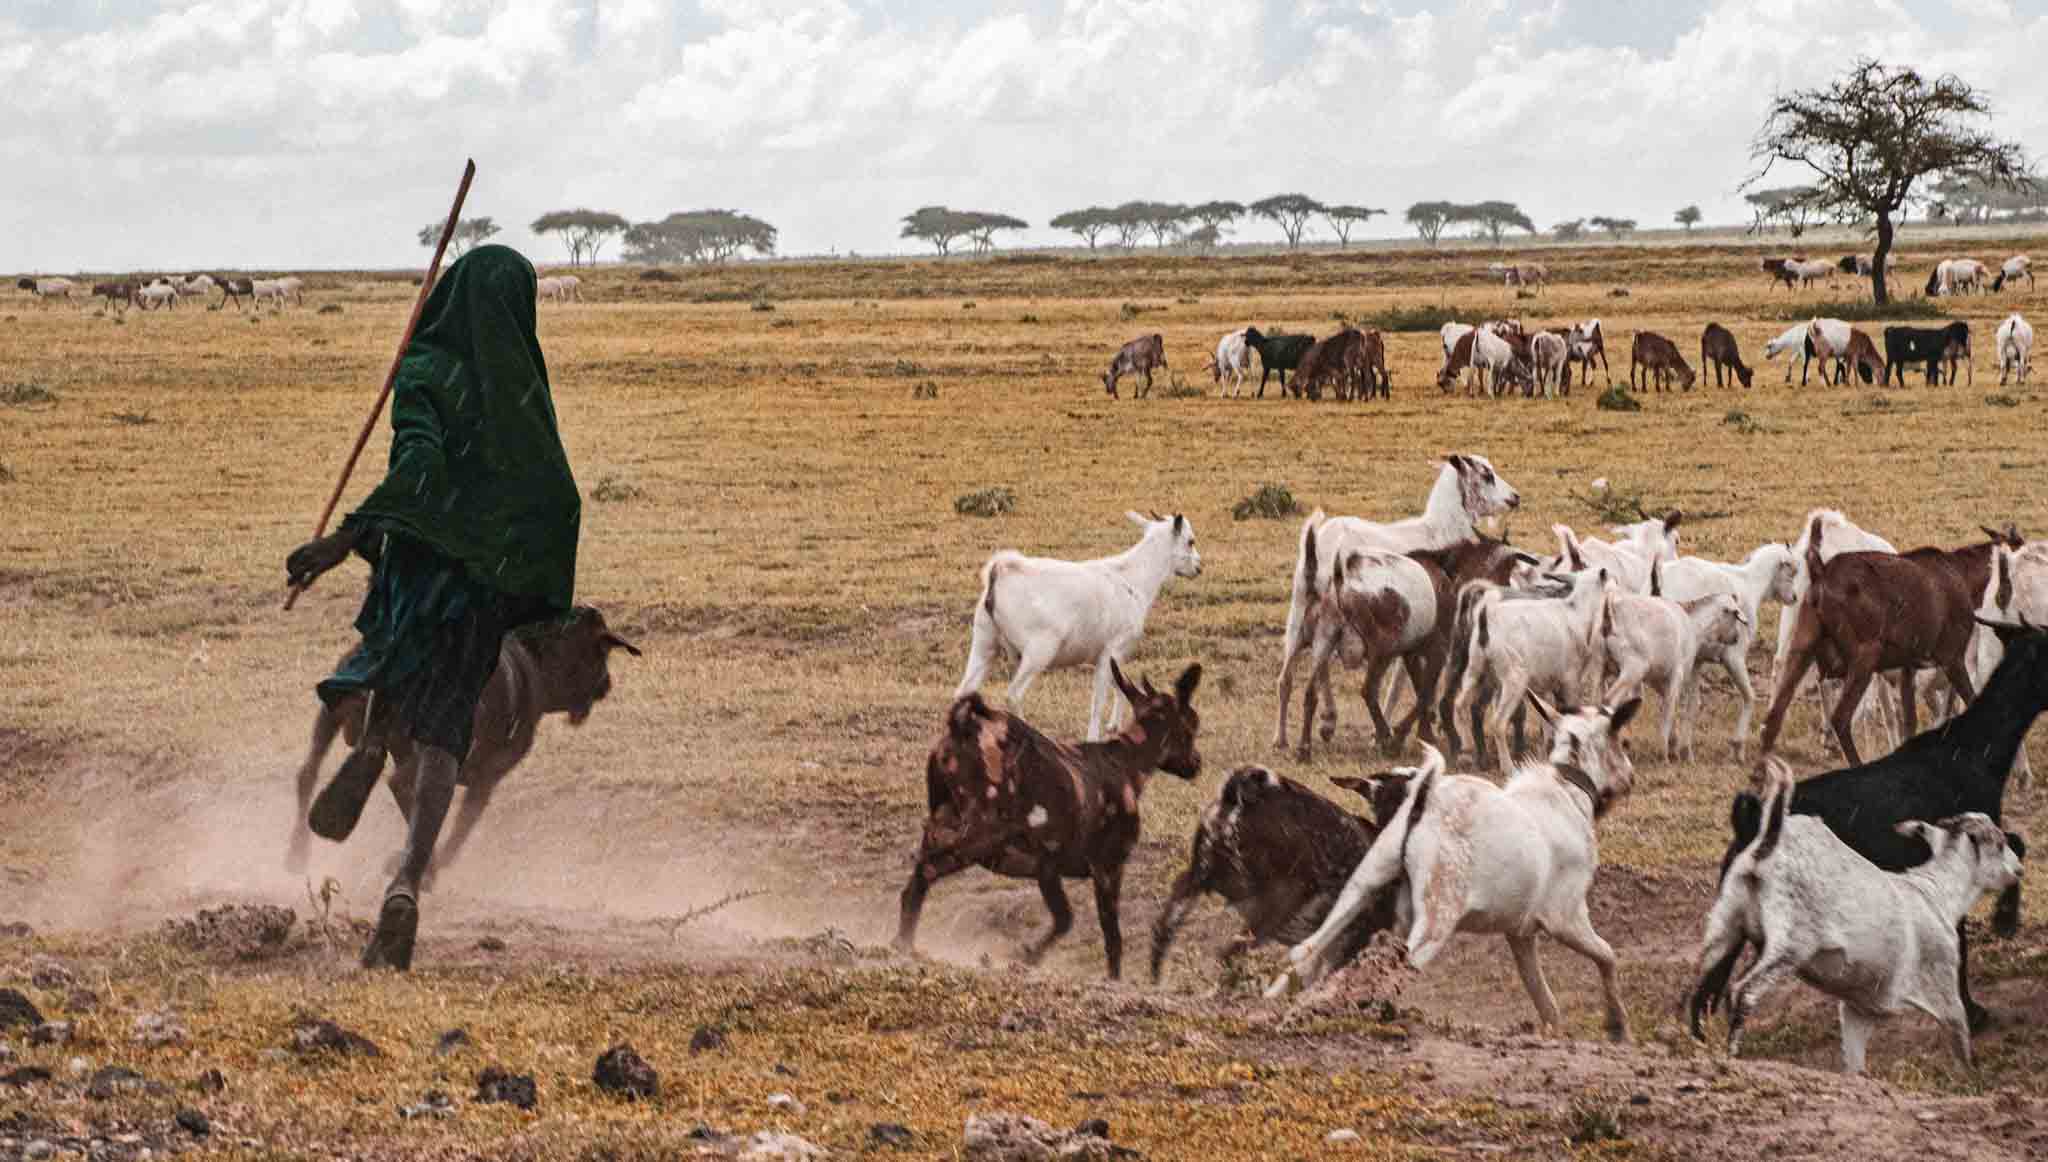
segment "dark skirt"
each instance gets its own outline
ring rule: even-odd
[[[477,704],[497,664],[503,635],[541,613],[532,599],[511,597],[471,579],[460,564],[403,535],[372,533],[378,540],[369,588],[355,625],[363,640],[330,677],[318,684],[317,693],[329,705],[355,694],[372,691],[384,705],[372,708],[375,719],[391,722],[391,731],[462,757],[468,752]]]

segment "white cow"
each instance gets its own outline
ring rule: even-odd
[[[1180,514],[1167,518],[1128,512],[1127,517],[1145,531],[1135,546],[1115,556],[1077,562],[1025,556],[1013,550],[999,550],[983,564],[981,594],[974,611],[970,653],[955,698],[979,689],[1004,646],[1020,656],[1007,696],[1012,709],[1018,707],[1034,679],[1046,669],[1092,665],[1096,667],[1087,740],[1100,739],[1106,705],[1110,731],[1119,728],[1123,704],[1111,694],[1110,662],[1123,662],[1142,634],[1148,613],[1169,578],[1198,576],[1202,567],[1191,524]]]

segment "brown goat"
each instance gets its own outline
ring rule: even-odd
[[[1964,663],[1974,630],[1973,613],[1989,579],[1993,550],[2003,539],[1954,550],[1924,548],[1901,554],[1852,552],[1821,560],[1822,523],[1817,517],[1811,529],[1806,562],[1812,581],[1806,597],[1798,606],[1788,657],[1763,726],[1761,745],[1765,754],[1772,752],[1787,709],[1808,667],[1818,665],[1824,677],[1841,677],[1844,685],[1829,722],[1846,757],[1853,766],[1862,764],[1851,729],[1855,711],[1875,673],[1897,669],[1907,738],[1917,733],[1914,670],[1929,664],[1939,668],[1963,703],[1975,697]]]
[[[1319,400],[1325,385],[1330,385],[1336,398],[1347,399],[1356,393],[1356,386],[1363,369],[1363,333],[1347,325],[1335,333],[1318,340],[1304,353],[1296,367],[1296,379],[1288,391],[1311,400]]]
[[[1201,761],[1195,743],[1200,719],[1190,702],[1203,672],[1198,664],[1188,667],[1169,694],[1129,683],[1113,660],[1110,676],[1133,710],[1131,724],[1107,741],[1072,744],[1051,740],[1016,715],[990,708],[977,693],[958,698],[947,711],[945,729],[929,754],[926,776],[928,811],[915,867],[903,891],[896,947],[911,950],[924,900],[933,882],[976,865],[1005,877],[1035,879],[1052,917],[1052,929],[1025,952],[1025,963],[1034,963],[1072,927],[1073,914],[1061,880],[1088,878],[1093,884],[1110,980],[1120,978],[1122,947],[1118,910],[1124,866],[1140,834],[1139,799],[1154,768],[1190,781],[1200,774]]]
[[[580,726],[612,689],[608,658],[616,648],[641,657],[641,650],[609,628],[599,610],[579,605],[565,621],[540,623],[516,630],[503,638],[497,665],[479,697],[473,722],[471,746],[459,769],[457,784],[466,788],[452,829],[430,868],[428,879],[455,861],[499,783],[532,751],[540,719],[552,713],[566,714],[572,726]],[[307,859],[309,833],[305,823],[323,760],[338,733],[353,747],[364,729],[370,697],[358,694],[322,708],[315,720],[309,752],[297,776],[298,809],[287,860],[289,869],[302,872]],[[410,821],[418,759],[412,740],[394,731],[387,744],[395,765],[389,786],[402,814]]]
[[[1118,398],[1118,382],[1123,375],[1143,375],[1143,386],[1134,392],[1134,398],[1142,398],[1148,395],[1152,387],[1153,371],[1167,368],[1162,335],[1156,333],[1134,339],[1124,344],[1113,358],[1108,371],[1100,377],[1109,397]]]
[[[1447,394],[1452,391],[1460,375],[1468,371],[1470,367],[1474,341],[1475,331],[1468,331],[1456,341],[1437,379],[1440,390]]]
[[[1310,681],[1305,689],[1297,757],[1306,762],[1311,756],[1311,736],[1319,690],[1327,684],[1327,670],[1340,644],[1353,639],[1362,646],[1367,673],[1361,690],[1382,751],[1391,753],[1401,742],[1388,725],[1377,695],[1385,672],[1396,660],[1403,665],[1422,706],[1428,705],[1448,653],[1448,636],[1435,632],[1437,624],[1451,609],[1455,597],[1450,580],[1434,555],[1350,552],[1338,557],[1311,617],[1315,630]],[[1316,547],[1312,529],[1304,537],[1302,550],[1308,568],[1314,568]],[[1422,714],[1419,728],[1424,741],[1435,741],[1430,717]]]
[[[1642,389],[1651,387],[1653,378],[1656,391],[1665,391],[1668,376],[1676,375],[1685,390],[1691,390],[1696,380],[1696,373],[1685,362],[1675,344],[1662,336],[1651,332],[1636,332],[1632,343],[1630,365],[1630,383],[1632,391],[1637,389],[1637,370],[1639,365],[1643,370]]]
[[[1744,364],[1740,356],[1739,345],[1731,332],[1718,323],[1708,323],[1701,337],[1702,372],[1712,367],[1716,388],[1725,387],[1724,368],[1732,369],[1741,386],[1747,389],[1751,387],[1753,370]]]
[[[1236,769],[1202,816],[1192,839],[1188,865],[1173,882],[1170,897],[1154,926],[1151,959],[1152,980],[1158,983],[1171,944],[1198,899],[1205,894],[1219,895],[1242,916],[1247,932],[1223,948],[1224,962],[1267,941],[1299,942],[1319,926],[1387,819],[1400,808],[1405,783],[1340,776],[1331,780],[1372,800],[1373,819],[1350,813],[1302,784],[1258,765]],[[1346,961],[1393,921],[1395,896],[1387,892],[1346,934]]]
[[[1391,382],[1386,365],[1384,336],[1376,328],[1363,331],[1359,351],[1363,394],[1368,401],[1376,394],[1382,400],[1389,399]]]

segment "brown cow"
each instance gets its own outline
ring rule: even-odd
[[[637,658],[643,651],[610,630],[599,610],[580,605],[565,619],[523,627],[504,637],[498,662],[478,702],[472,730],[473,741],[458,773],[458,784],[466,788],[453,829],[427,875],[453,864],[499,782],[531,752],[540,720],[548,714],[566,713],[572,726],[581,725],[612,687],[607,663],[612,650],[623,649]],[[338,733],[353,747],[364,728],[369,697],[358,695],[323,708],[315,721],[310,750],[297,778],[298,809],[287,865],[294,872],[304,871],[309,847],[305,821],[324,757]],[[411,739],[393,736],[388,749],[397,762],[389,785],[401,811],[410,822],[418,761]]]
[[[1692,390],[1697,375],[1685,362],[1675,345],[1669,340],[1652,332],[1637,332],[1632,342],[1630,368],[1630,384],[1632,391],[1637,389],[1637,371],[1639,364],[1643,370],[1642,388],[1646,389],[1652,386],[1652,376],[1656,391],[1664,391],[1669,377],[1675,375],[1685,390]]]
[[[1061,880],[1092,879],[1110,979],[1120,978],[1122,946],[1118,909],[1124,866],[1140,835],[1139,799],[1154,768],[1190,781],[1200,774],[1201,760],[1195,744],[1200,719],[1190,702],[1203,672],[1198,664],[1187,667],[1169,694],[1130,684],[1112,659],[1111,678],[1133,709],[1133,720],[1123,732],[1104,742],[1068,743],[1051,740],[1014,714],[991,709],[977,693],[957,698],[947,712],[944,731],[929,753],[926,775],[928,812],[915,866],[901,897],[897,949],[911,951],[924,899],[934,882],[975,865],[1005,877],[1035,879],[1052,917],[1052,929],[1025,952],[1025,963],[1034,963],[1072,927],[1073,914]]]
[[[1144,398],[1152,388],[1152,371],[1167,368],[1162,335],[1155,333],[1134,339],[1123,345],[1111,362],[1109,370],[1100,378],[1111,398],[1118,398],[1117,383],[1122,376],[1143,374],[1144,387],[1134,393],[1134,398]]]
[[[1169,900],[1155,923],[1151,956],[1152,979],[1158,984],[1168,949],[1198,899],[1205,894],[1219,895],[1243,918],[1247,931],[1222,949],[1224,962],[1267,941],[1299,942],[1318,928],[1343,887],[1405,794],[1405,782],[1337,776],[1332,781],[1371,800],[1374,819],[1352,814],[1302,784],[1257,765],[1235,770],[1202,816],[1192,839],[1188,865],[1173,882]],[[1394,893],[1388,893],[1345,934],[1344,961],[1351,958],[1394,920]]]

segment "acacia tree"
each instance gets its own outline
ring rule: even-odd
[[[1246,214],[1247,210],[1244,205],[1233,201],[1220,200],[1195,204],[1188,207],[1186,213],[1187,220],[1200,223],[1204,227],[1214,228],[1220,236],[1224,228]]]
[[[1184,234],[1184,241],[1192,247],[1206,251],[1212,251],[1221,239],[1221,230],[1215,224],[1204,224]]]
[[[1127,251],[1134,249],[1147,226],[1148,203],[1140,201],[1130,201],[1108,210],[1108,223],[1118,234],[1118,246]]]
[[[1028,228],[1028,222],[1006,214],[989,212],[971,211],[963,214],[967,221],[966,234],[971,240],[977,253],[986,253],[995,249],[994,233],[999,230],[1020,230]]]
[[[529,229],[536,234],[559,233],[569,250],[571,265],[578,265],[595,261],[598,251],[610,235],[623,233],[631,224],[619,214],[579,209],[553,211],[542,215],[531,223]]]
[[[1599,216],[1588,219],[1588,223],[1595,228],[1608,232],[1612,238],[1618,241],[1625,237],[1636,228],[1637,222],[1633,219]]]
[[[1311,216],[1324,212],[1324,207],[1314,199],[1302,194],[1294,193],[1271,196],[1250,204],[1248,209],[1251,214],[1271,220],[1281,229],[1291,250],[1297,247]]]
[[[1072,232],[1085,240],[1090,250],[1097,249],[1099,235],[1111,226],[1110,211],[1100,207],[1089,207],[1084,209],[1065,212],[1051,219],[1048,225],[1055,229]]]
[[[1181,236],[1183,224],[1188,220],[1188,208],[1182,204],[1158,202],[1136,202],[1139,220],[1143,227],[1151,232],[1157,246],[1163,248]]]
[[[449,252],[458,257],[470,249],[502,231],[489,216],[458,220],[455,231],[450,235]],[[446,221],[429,223],[420,229],[417,236],[421,246],[432,248],[438,243]]]
[[[901,219],[902,226],[900,237],[918,239],[932,244],[940,256],[949,254],[953,242],[970,231],[972,224],[966,215],[941,206],[927,206],[919,209]]]
[[[1692,232],[1695,226],[1703,220],[1703,214],[1699,207],[1695,204],[1683,207],[1674,213],[1674,221],[1683,227],[1688,234]]]
[[[757,218],[734,210],[705,209],[672,213],[658,221],[639,223],[628,227],[622,234],[624,256],[628,261],[652,263],[679,262],[723,262],[748,249],[762,256],[773,255],[779,233],[777,228]]]
[[[1453,220],[1457,207],[1448,201],[1429,201],[1412,204],[1406,211],[1405,219],[1431,247],[1438,246],[1443,229]]]
[[[1829,86],[1776,97],[1753,143],[1752,159],[1760,164],[1744,187],[1761,182],[1779,162],[1805,166],[1816,178],[1810,203],[1816,211],[1846,222],[1874,216],[1876,239],[1871,278],[1874,303],[1887,304],[1886,268],[1894,231],[1893,217],[1916,199],[1915,182],[1967,174],[2004,189],[2031,188],[2034,182],[2022,147],[1996,138],[1974,124],[1991,113],[1989,102],[1953,73],[1929,80],[1910,67],[1890,67],[1865,57]]]
[[[1581,239],[1586,223],[1584,218],[1564,221],[1555,224],[1552,229],[1554,237],[1559,241],[1575,241]]]
[[[1324,208],[1323,212],[1325,219],[1339,239],[1341,249],[1347,245],[1349,234],[1358,226],[1367,222],[1374,216],[1386,214],[1387,210],[1354,205],[1332,205]]]
[[[1752,208],[1753,222],[1747,233],[1758,234],[1767,231],[1774,222],[1783,224],[1793,239],[1800,238],[1813,219],[1813,186],[1793,186],[1755,191],[1744,196]]]
[[[1502,201],[1486,201],[1472,204],[1453,206],[1450,218],[1452,222],[1473,224],[1498,248],[1508,228],[1520,228],[1533,236],[1537,231],[1533,223],[1515,204]]]

